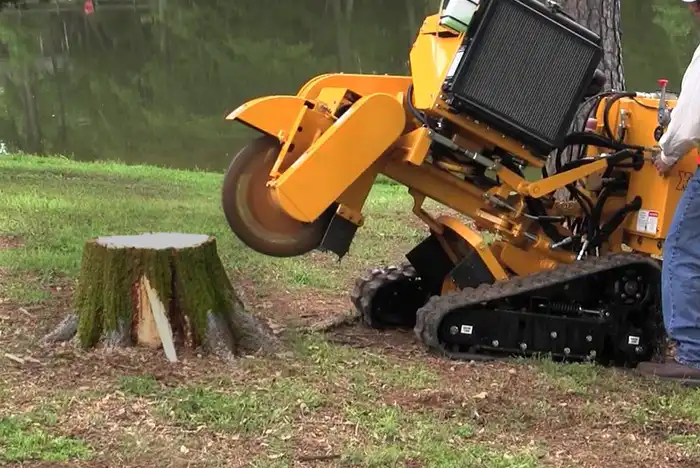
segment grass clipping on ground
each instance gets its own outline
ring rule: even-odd
[[[75,297],[75,313],[69,316],[51,333],[43,339],[43,343],[55,343],[76,338],[82,348],[91,348],[102,342],[108,348],[138,344],[157,347],[162,345],[169,360],[173,362],[177,361],[175,346],[184,344],[229,358],[244,353],[269,352],[276,349],[276,341],[257,319],[247,313],[232,286],[218,256],[215,239],[205,235],[174,233],[154,233],[134,236],[103,237],[88,241],[85,245],[79,282]]]

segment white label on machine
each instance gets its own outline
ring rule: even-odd
[[[640,339],[638,336],[629,336],[628,340],[628,344],[633,345],[639,345]]]
[[[461,61],[461,59],[465,51],[465,47],[461,47],[456,54],[452,63],[446,75],[446,79],[452,78],[454,75]]]
[[[469,325],[462,325],[461,328],[461,333],[464,334],[471,335],[473,331],[473,326]]]
[[[659,213],[657,211],[645,210],[640,210],[638,214],[637,221],[636,230],[639,232],[651,234],[656,234],[658,226]]]

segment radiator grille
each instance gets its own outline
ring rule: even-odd
[[[452,91],[459,102],[465,105],[469,113],[489,123],[509,135],[524,140],[546,152],[561,141],[568,129],[585,87],[589,84],[600,58],[600,47],[596,43],[578,36],[540,11],[531,8],[519,0],[497,0],[488,5],[477,34],[463,58],[464,63],[458,70],[453,82]]]

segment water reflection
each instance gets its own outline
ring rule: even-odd
[[[189,0],[88,0],[93,10],[82,1],[61,3],[46,2],[21,12],[7,10],[0,15],[0,98],[0,138],[9,148],[41,153],[64,153],[83,160],[112,159],[185,168],[196,167],[213,170],[224,169],[232,153],[249,138],[250,132],[240,125],[223,122],[223,116],[235,106],[257,95],[295,92],[310,76],[331,71],[374,73],[405,73],[409,46],[424,15],[432,11],[440,0],[338,0],[334,1],[304,0],[283,3],[278,0],[211,0],[204,2]],[[624,56],[628,87],[654,90],[656,79],[664,76],[677,85],[698,37],[678,25],[689,26],[687,13],[672,0],[651,0],[647,2],[623,2]]]

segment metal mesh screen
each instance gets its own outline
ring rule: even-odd
[[[452,91],[459,99],[479,108],[486,109],[508,124],[520,126],[524,131],[551,144],[559,138],[568,128],[572,106],[577,108],[580,88],[583,82],[591,78],[590,66],[598,51],[594,44],[585,42],[545,16],[516,1],[499,0],[493,3],[491,11],[478,41],[470,45],[469,62],[457,73]]]

